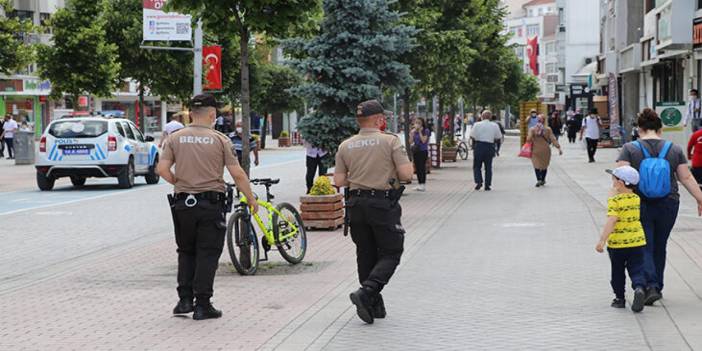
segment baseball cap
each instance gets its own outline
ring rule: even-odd
[[[623,181],[627,185],[637,185],[640,179],[639,174],[637,170],[630,166],[622,166],[612,170],[607,168],[606,172]]]
[[[211,107],[218,108],[218,103],[214,96],[207,94],[201,94],[193,97],[190,102],[190,106],[193,108]]]
[[[363,102],[357,106],[356,117],[367,117],[379,114],[384,114],[385,110],[380,102],[376,100],[369,100]]]

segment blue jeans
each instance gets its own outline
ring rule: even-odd
[[[666,263],[667,243],[668,239],[676,221],[680,204],[678,200],[667,198],[655,200],[641,200],[641,221],[646,237],[647,243],[644,258],[644,270],[648,286],[656,288],[662,291],[663,287],[665,263]]]
[[[628,271],[632,284],[633,289],[646,287],[646,280],[644,272],[644,255],[645,247],[624,248],[608,248],[611,264],[611,285],[614,293],[617,298],[625,298],[625,288],[626,278],[625,271]]]
[[[482,168],[485,167],[485,187],[491,187],[492,177],[492,162],[496,151],[494,143],[480,142],[479,141],[474,143],[474,160],[473,164],[474,180],[476,184],[483,184]]]

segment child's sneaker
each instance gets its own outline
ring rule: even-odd
[[[625,299],[621,298],[615,298],[612,302],[611,307],[618,308],[625,308]]]
[[[646,297],[646,293],[644,289],[641,287],[637,287],[635,290],[634,295],[634,299],[631,308],[633,312],[640,312],[644,309],[644,305]]]

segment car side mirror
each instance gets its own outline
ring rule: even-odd
[[[152,136],[146,136],[145,139],[146,142],[151,142],[155,141],[154,137]]]

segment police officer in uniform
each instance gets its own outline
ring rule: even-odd
[[[345,186],[349,188],[347,207],[350,222],[352,239],[356,245],[358,274],[361,287],[349,295],[356,308],[358,316],[365,322],[370,324],[377,318],[385,318],[385,307],[380,293],[391,277],[400,261],[403,250],[404,230],[401,224],[401,208],[398,202],[402,192],[399,181],[411,181],[413,169],[401,141],[394,135],[381,133],[380,128],[385,122],[384,108],[376,99],[361,103],[357,108],[357,121],[361,129],[359,133],[343,142],[337,152],[334,178],[336,186]]]
[[[180,300],[174,309],[173,314],[184,314],[193,312],[193,319],[198,320],[221,317],[222,312],[213,307],[210,300],[213,294],[213,285],[219,259],[223,249],[225,234],[225,214],[226,187],[223,177],[223,168],[227,169],[233,178],[239,190],[248,198],[254,198],[251,189],[247,175],[240,166],[232,150],[232,145],[228,137],[214,130],[217,102],[212,95],[197,95],[191,101],[191,112],[192,124],[170,135],[164,147],[158,167],[158,171],[162,178],[174,185],[176,194],[169,196],[174,223],[178,255],[178,293]],[[256,212],[259,206],[253,201],[251,211]],[[175,174],[171,169],[175,165]]]

